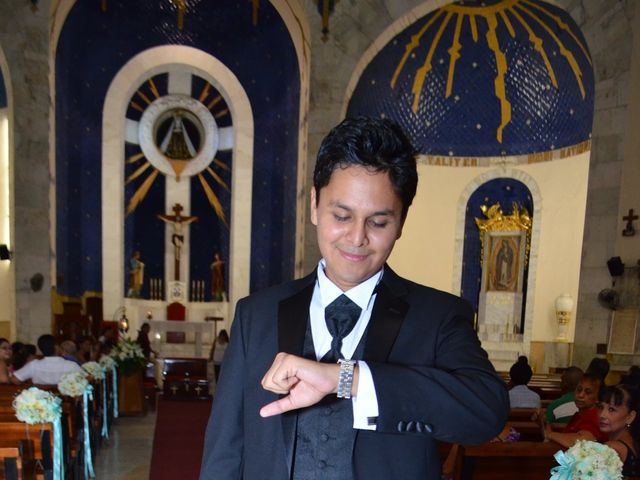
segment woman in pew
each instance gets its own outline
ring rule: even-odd
[[[622,475],[626,477],[640,477],[640,455],[639,457],[640,421],[637,417],[640,410],[640,393],[636,387],[629,385],[618,385],[609,387],[604,390],[600,407],[599,427],[602,432],[608,435],[609,441],[605,443],[616,451],[623,463]]]
[[[12,353],[11,346],[8,340],[4,338],[0,338],[0,383],[10,383],[10,365]]]
[[[564,447],[568,448],[572,446],[579,440],[586,440],[603,442],[607,440],[607,435],[600,431],[599,424],[599,410],[597,405],[602,382],[599,376],[589,373],[585,373],[578,384],[575,391],[575,401],[578,411],[573,416],[570,422],[565,426],[563,430],[558,432],[553,430],[551,426],[547,423],[544,414],[539,417],[543,423],[545,440],[553,441]]]

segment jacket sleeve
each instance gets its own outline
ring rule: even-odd
[[[448,308],[440,321],[425,315],[429,320],[424,333],[419,339],[398,337],[394,350],[400,352],[409,346],[404,343],[424,341],[424,351],[430,352],[420,361],[392,353],[386,363],[373,362],[369,364],[375,385],[379,409],[377,432],[431,435],[437,440],[465,444],[476,444],[485,442],[496,436],[503,428],[508,417],[509,403],[506,385],[496,374],[472,327],[472,310],[466,302],[456,299]]]
[[[244,435],[242,427],[243,423],[243,388],[244,382],[237,380],[243,378],[246,362],[246,353],[244,347],[242,319],[244,301],[240,300],[236,307],[235,317],[232,325],[229,346],[226,352],[217,386],[211,413],[207,427],[199,480],[238,480],[242,478],[243,464]]]

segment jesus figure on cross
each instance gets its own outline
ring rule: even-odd
[[[182,204],[176,203],[172,209],[175,215],[158,214],[158,218],[165,222],[165,223],[173,225],[172,243],[174,246],[175,268],[175,275],[174,280],[179,281],[180,279],[180,260],[181,248],[184,242],[183,225],[187,225],[199,219],[195,216],[182,216],[181,213],[183,209]]]

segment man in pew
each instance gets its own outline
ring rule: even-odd
[[[579,367],[571,366],[562,373],[561,382],[561,387],[563,395],[549,404],[546,410],[547,423],[551,424],[567,424],[578,410],[575,401],[575,390],[584,372]]]
[[[46,334],[39,337],[38,342],[38,347],[43,354],[44,358],[32,361],[13,373],[11,379],[13,383],[18,384],[31,380],[35,384],[46,384],[53,385],[57,384],[62,376],[67,373],[79,372],[83,370],[79,365],[71,361],[65,359],[57,355],[57,346],[55,342],[55,338],[50,334]]]
[[[540,408],[541,404],[540,396],[535,392],[527,387],[527,385],[531,379],[533,373],[526,356],[520,356],[517,361],[510,369],[510,375],[512,387],[509,391],[510,408]]]

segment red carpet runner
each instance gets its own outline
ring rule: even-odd
[[[204,442],[204,435],[211,408],[211,401],[174,401],[164,400],[160,397],[158,405],[149,480],[198,480]]]

